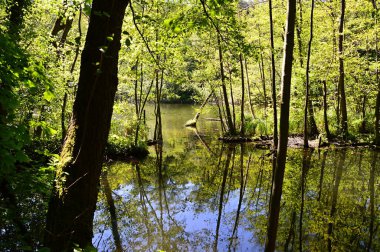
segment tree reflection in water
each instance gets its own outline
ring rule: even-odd
[[[258,150],[252,144],[236,145],[227,145],[213,140],[201,132],[187,131],[184,137],[164,140],[164,147],[157,146],[150,149],[151,154],[145,161],[130,163],[113,163],[103,176],[94,224],[94,235],[93,243],[101,251],[119,250],[128,251],[263,251],[266,234],[271,183],[272,160],[268,150]],[[379,228],[379,154],[374,151],[362,149],[304,151],[290,148],[286,168],[278,231],[277,246],[278,251],[294,251],[298,250],[317,251],[337,250],[376,251],[380,250]]]

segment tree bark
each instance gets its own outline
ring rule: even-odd
[[[76,98],[74,103],[72,119],[61,154],[61,161],[57,168],[56,173],[55,187],[49,205],[44,244],[53,251],[71,250],[75,243],[82,248],[91,246],[93,218],[97,200],[99,180],[101,172],[104,150],[110,127],[114,98],[118,83],[118,55],[120,48],[121,31],[125,10],[130,1],[114,0],[110,1],[102,0],[94,0],[93,2],[86,42],[82,55],[79,83]],[[111,36],[113,37],[112,41],[106,38]]]
[[[344,29],[345,7],[345,0],[341,0],[341,12],[339,28],[339,41],[338,45],[339,55],[339,84],[338,82],[340,97],[340,108],[342,116],[341,124],[341,128],[343,135],[343,137],[346,141],[348,136],[347,108],[346,101],[345,88],[345,84],[344,80],[345,76],[344,68],[343,49],[343,44],[344,34],[343,36]]]
[[[274,251],[276,239],[280,209],[280,205],[283,181],[285,169],[287,150],[289,127],[289,112],[291,88],[292,66],[293,60],[294,38],[295,19],[296,11],[296,0],[288,0],[287,21],[284,46],[284,55],[282,75],[282,98],[280,110],[281,111],[280,124],[280,130],[278,152],[277,160],[274,178],[274,183],[272,191],[269,213],[269,223],[267,231],[267,237],[265,251]]]

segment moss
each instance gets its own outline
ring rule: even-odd
[[[73,154],[75,142],[76,132],[77,128],[72,124],[69,128],[60,156],[60,160],[57,166],[56,171],[56,190],[58,193],[61,198],[63,195],[65,185],[66,177],[68,173],[65,171],[70,164],[72,163],[73,159]]]

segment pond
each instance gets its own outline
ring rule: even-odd
[[[256,149],[252,144],[226,145],[217,140],[220,133],[219,122],[207,119],[218,117],[213,107],[206,108],[199,119],[197,131],[185,128],[184,123],[195,116],[197,107],[189,105],[162,105],[163,145],[149,147],[150,155],[142,162],[108,164],[101,180],[101,189],[95,214],[93,244],[100,251],[122,250],[127,251],[264,251],[270,194],[272,162],[269,150]],[[286,169],[277,239],[277,249],[281,251],[298,250],[315,251],[380,250],[379,228],[379,157],[378,153],[367,149],[350,148],[346,149],[332,148],[328,150],[313,150],[289,149]],[[147,125],[153,126],[152,108],[148,114]]]

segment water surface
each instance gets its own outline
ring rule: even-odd
[[[101,190],[94,221],[94,233],[93,244],[101,251],[109,251],[117,248],[128,251],[262,251],[265,241],[271,182],[271,157],[268,150],[256,149],[252,144],[240,145],[226,145],[216,140],[220,133],[219,122],[204,119],[218,117],[214,108],[206,108],[199,120],[197,131],[184,128],[185,122],[194,117],[197,107],[188,105],[162,105],[162,114],[164,143],[162,147],[151,147],[149,156],[144,162],[122,163],[115,163],[107,167],[107,172],[102,176]],[[282,198],[277,249],[281,251],[288,250],[325,251],[379,251],[380,245],[378,232],[379,222],[379,155],[374,151],[352,148],[308,151],[293,149],[289,150]],[[148,126],[154,128],[152,108],[148,113]]]

